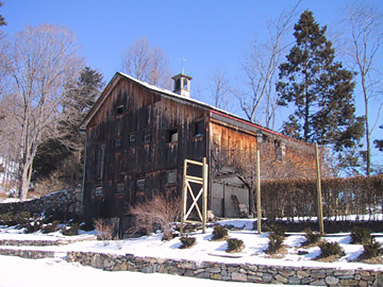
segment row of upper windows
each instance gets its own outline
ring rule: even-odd
[[[166,143],[173,143],[178,142],[178,136],[179,134],[178,129],[171,129],[167,131]],[[204,122],[203,121],[199,121],[194,123],[193,130],[193,137],[198,137],[203,135],[204,126]],[[151,130],[147,128],[144,132],[143,137],[143,143],[149,143],[151,140]],[[136,133],[134,132],[135,133],[130,133],[128,137],[128,141],[129,145],[135,145],[136,139]],[[118,148],[122,146],[122,142],[123,138],[118,136],[115,140],[115,147]]]

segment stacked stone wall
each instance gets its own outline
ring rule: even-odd
[[[53,251],[30,250],[10,249],[0,249],[0,255],[15,256],[22,257],[20,258],[35,259],[50,258],[54,258],[57,254]]]
[[[262,283],[306,285],[321,286],[372,286],[381,272],[372,270],[357,269],[347,270],[328,268],[273,266],[246,264],[240,264],[209,262],[205,261],[201,262],[186,260],[165,259],[146,257],[136,257],[130,254],[123,256],[111,254],[104,254],[88,252],[69,252],[67,255],[67,262],[78,262],[83,265],[110,271],[132,271],[148,273],[165,273],[191,277],[230,281]]]
[[[78,187],[66,190],[58,191],[47,195],[38,199],[27,201],[22,202],[4,203],[0,203],[0,214],[9,213],[7,212],[15,213],[23,211],[29,212],[32,214],[38,214],[53,215],[56,219],[65,220],[76,217],[80,216],[81,210],[81,205],[82,187],[78,185]]]

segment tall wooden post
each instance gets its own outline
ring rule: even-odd
[[[185,214],[187,206],[187,187],[186,183],[187,167],[188,165],[186,160],[184,161],[183,176],[182,190],[182,194],[181,218],[181,226],[180,230],[181,234],[184,234],[183,225],[184,227],[185,219]]]
[[[261,234],[262,232],[261,228],[262,220],[262,215],[261,200],[261,196],[260,177],[260,152],[261,151],[257,150],[256,155],[256,161],[257,181],[256,187],[257,199],[257,226],[258,234]]]
[[[207,199],[208,181],[208,167],[206,159],[206,157],[204,157],[203,160],[203,198],[202,202],[203,206],[202,209],[203,217],[203,221],[202,225],[203,229],[202,233],[206,233],[207,214]]]
[[[318,213],[318,219],[320,231],[320,234],[322,235],[326,234],[324,232],[323,211],[322,198],[321,186],[321,182],[320,163],[318,147],[318,145],[319,144],[315,143],[315,153],[316,161],[317,181],[317,193]]]

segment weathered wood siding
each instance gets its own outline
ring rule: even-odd
[[[175,98],[167,97],[129,80],[121,79],[113,88],[110,94],[87,126],[86,169],[84,193],[84,215],[89,218],[102,217],[120,217],[125,215],[127,205],[135,203],[142,200],[146,197],[150,198],[153,192],[158,191],[163,192],[170,191],[176,193],[180,192],[183,162],[185,158],[200,160],[206,155],[206,130],[209,112],[191,103],[186,103]],[[178,178],[177,183],[166,185],[166,171],[177,170]],[[178,140],[170,143],[171,135],[176,130],[178,134]],[[202,123],[202,132],[196,135],[196,122]],[[137,186],[137,180],[145,179],[144,186]],[[96,192],[96,187],[102,187],[102,194]]]
[[[209,125],[211,143],[210,154],[212,164],[214,167],[214,160],[219,161],[227,166],[234,165],[249,168],[253,165],[255,165],[257,148],[260,150],[261,160],[261,179],[280,179],[294,177],[310,177],[315,176],[315,167],[314,146],[301,142],[264,128],[241,120],[236,120],[229,116],[223,115],[219,113],[213,113]]]

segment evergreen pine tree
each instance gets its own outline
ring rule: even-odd
[[[78,131],[81,122],[100,94],[104,85],[103,80],[103,76],[95,70],[85,66],[77,81],[66,85],[66,99],[63,104],[62,111],[64,118],[60,123],[60,128],[62,131],[63,136],[49,141],[40,147],[37,153],[34,163],[34,174],[36,178],[40,178],[48,177],[53,171],[58,170],[60,171],[61,180],[68,185],[76,184],[81,182],[82,170],[82,158],[85,144],[84,135]]]
[[[380,149],[378,150],[382,152],[383,152],[383,139],[379,140],[375,140],[374,142],[376,146],[376,148]],[[383,129],[383,125],[382,125],[378,128]]]
[[[7,25],[7,22],[6,22],[4,17],[1,15],[0,16],[0,26],[4,26]],[[4,3],[2,2],[0,2],[0,9],[2,7]]]
[[[331,145],[337,150],[354,147],[363,135],[363,118],[356,117],[353,95],[354,84],[353,75],[349,70],[343,68],[341,63],[335,61],[334,49],[331,42],[325,37],[326,27],[320,27],[315,20],[311,11],[306,10],[302,14],[298,23],[294,26],[296,43],[286,57],[287,61],[280,65],[279,81],[277,85],[279,100],[278,104],[282,106],[295,105],[295,111],[284,125],[284,133],[295,138],[310,142],[316,142],[322,145]]]

